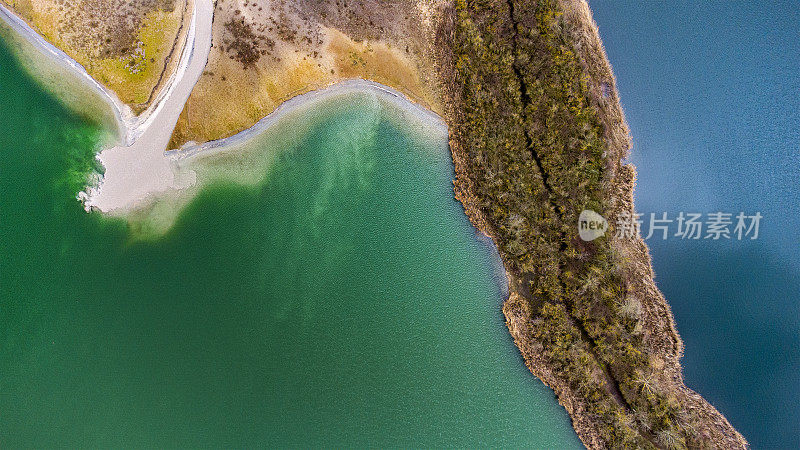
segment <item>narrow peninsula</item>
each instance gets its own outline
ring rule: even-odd
[[[748,448],[747,442],[715,408],[684,384],[680,360],[684,349],[667,302],[656,287],[648,249],[640,238],[620,238],[610,234],[590,242],[579,239],[577,223],[581,210],[594,210],[613,223],[623,214],[633,213],[634,167],[624,162],[632,146],[613,75],[586,0],[315,0],[140,0],[0,0],[6,23],[21,18],[116,98],[119,121],[126,121],[117,146],[99,153],[106,179],[86,190],[85,203],[105,212],[136,209],[156,196],[193,185],[192,174],[178,173],[174,159],[209,150],[224,151],[227,144],[249,138],[248,130],[289,99],[345,81],[349,89],[378,89],[435,112],[446,122],[455,170],[455,194],[475,227],[494,241],[506,268],[510,293],[502,308],[508,329],[531,372],[551,388],[569,414],[579,438],[589,448]]]

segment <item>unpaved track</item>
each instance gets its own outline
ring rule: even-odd
[[[90,187],[82,196],[86,209],[97,209],[104,212],[127,212],[139,205],[150,196],[172,189],[182,189],[195,183],[193,172],[179,177],[165,152],[176,123],[195,85],[202,74],[207,62],[211,46],[211,31],[214,6],[212,0],[195,0],[189,29],[179,65],[174,75],[174,82],[169,84],[158,97],[153,110],[137,126],[138,136],[134,136],[134,141],[130,146],[121,145],[103,151],[97,156],[105,169],[104,177],[98,186]]]

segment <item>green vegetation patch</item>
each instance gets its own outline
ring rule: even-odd
[[[651,361],[659,360],[643,343],[640,305],[626,291],[614,250],[606,237],[585,243],[577,234],[578,214],[588,208],[606,216],[614,177],[609,173],[603,127],[595,102],[590,98],[587,75],[573,49],[556,0],[526,1],[456,0],[453,50],[455,61],[460,116],[453,125],[468,158],[468,171],[480,209],[488,220],[509,269],[514,288],[529,302],[535,316],[534,339],[543,345],[543,354],[557,374],[587,406],[601,439],[609,446],[634,448],[703,446],[693,424],[698,420],[682,408],[666,386],[662,386]]]

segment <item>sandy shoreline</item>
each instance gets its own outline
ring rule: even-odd
[[[129,130],[128,135],[134,142],[104,150],[96,156],[106,171],[99,182],[77,195],[83,202],[86,210],[96,210],[117,215],[123,215],[139,207],[149,199],[163,192],[189,187],[196,182],[194,173],[179,174],[164,154],[178,119],[188,98],[206,66],[211,45],[211,30],[214,6],[212,0],[198,0],[193,3],[192,18],[178,67],[172,80],[148,111],[138,118],[135,127]]]
[[[443,118],[432,111],[411,100],[408,96],[388,86],[373,81],[357,78],[334,83],[326,87],[295,96],[282,103],[272,112],[258,121],[255,125],[232,136],[225,138],[204,143],[189,143],[178,149],[169,150],[164,153],[173,160],[181,160],[199,155],[222,152],[229,148],[243,144],[267,131],[283,118],[300,109],[305,108],[317,103],[339,97],[365,92],[376,94],[383,100],[387,101],[404,112],[409,113],[419,120],[435,127],[446,136],[447,126]]]
[[[20,37],[41,53],[43,57],[56,64],[61,68],[66,70],[83,84],[91,89],[102,98],[105,103],[110,106],[114,114],[116,121],[117,130],[121,137],[126,136],[129,128],[135,120],[135,116],[130,108],[122,102],[116,94],[89,75],[85,68],[64,52],[53,45],[38,33],[23,19],[18,16],[5,5],[0,2],[0,19],[6,24]]]
[[[192,56],[195,37],[196,10],[188,32],[185,41],[182,45],[181,56],[177,69],[172,73],[150,106],[138,116],[134,114],[131,108],[120,100],[117,94],[93,78],[82,65],[44,38],[25,21],[2,3],[0,3],[0,17],[18,36],[26,41],[53,63],[66,70],[73,76],[100,96],[103,101],[112,109],[116,120],[116,126],[119,138],[124,146],[131,146],[151,126],[156,117],[162,109],[165,102],[173,93],[178,82],[184,74]]]

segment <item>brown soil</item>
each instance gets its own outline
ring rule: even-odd
[[[282,102],[294,96],[349,78],[363,78],[392,86],[422,104],[438,111],[437,77],[433,71],[432,44],[420,31],[433,28],[424,6],[429,2],[368,0],[347,2],[331,0],[299,1],[273,0],[219,0],[216,5],[213,32],[213,45],[206,70],[191,96],[175,130],[170,147],[175,148],[189,141],[203,142],[229,136],[247,128],[271,112]]]

